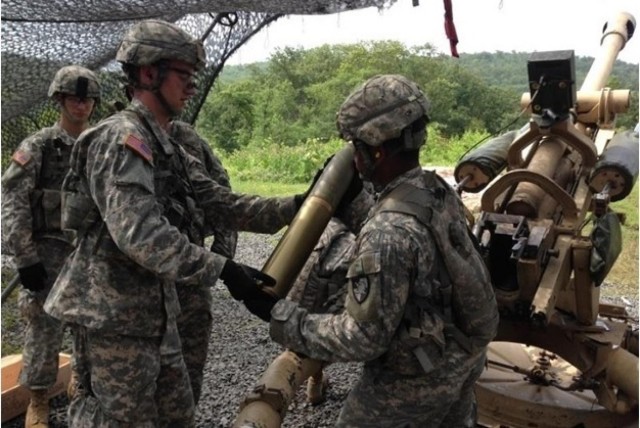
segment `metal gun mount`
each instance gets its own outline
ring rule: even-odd
[[[609,203],[626,197],[634,187],[638,173],[638,134],[630,132],[614,133],[616,114],[627,111],[630,91],[609,89],[604,87],[618,53],[634,33],[635,19],[624,12],[608,22],[603,31],[601,49],[580,89],[576,91],[572,50],[534,54],[528,63],[530,93],[523,95],[521,103],[531,114],[530,123],[518,131],[501,136],[464,157],[455,169],[459,189],[475,193],[486,188],[481,200],[481,214],[474,227],[491,274],[501,313],[499,332],[488,353],[488,366],[476,387],[480,423],[487,426],[538,427],[616,427],[638,426],[638,332],[631,325],[624,308],[600,303],[600,284],[621,250],[620,219],[609,209]],[[604,246],[594,234],[582,236],[588,213],[593,214],[595,230],[597,221],[606,224],[607,233]],[[594,255],[606,259],[602,270],[594,271]]]

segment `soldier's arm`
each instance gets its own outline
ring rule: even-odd
[[[180,283],[210,285],[215,283],[227,259],[189,242],[187,237],[169,223],[163,215],[155,194],[152,159],[146,159],[124,143],[130,134],[135,135],[136,130],[129,131],[122,129],[118,132],[106,130],[100,135],[89,134],[78,144],[89,144],[86,171],[91,193],[109,232],[117,247],[138,264],[164,279]],[[139,141],[144,141],[144,137],[138,136]]]
[[[411,258],[406,257],[407,251],[413,251],[410,239],[399,239],[406,234],[393,234],[380,230],[371,230],[361,237],[357,256],[350,266],[346,308],[342,313],[335,315],[310,314],[292,302],[283,300],[277,303],[272,312],[271,335],[274,340],[284,346],[313,358],[329,362],[346,361],[365,361],[373,359],[385,352],[402,318],[408,294],[413,268]]]
[[[231,258],[235,257],[238,236],[238,232],[235,230],[217,222],[210,225],[214,238],[214,242],[210,250]],[[230,189],[231,189],[230,179],[226,170],[223,166],[219,158],[215,155],[210,147],[205,140],[198,138],[202,148],[202,153],[203,163],[210,177],[219,184]]]
[[[42,155],[39,144],[39,137],[33,136],[23,141],[12,157],[11,163],[2,177],[2,199],[1,212],[3,237],[4,241],[14,256],[17,267],[24,267],[32,265],[40,261],[36,251],[32,228],[33,220],[31,204],[42,160]]]
[[[268,198],[258,196],[235,193],[211,179],[201,168],[189,167],[190,177],[195,189],[198,201],[202,206],[210,224],[220,224],[234,230],[261,233],[274,233],[290,223],[298,210],[294,197]]]

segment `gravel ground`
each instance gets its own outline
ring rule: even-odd
[[[214,329],[211,339],[202,395],[196,417],[198,427],[229,427],[237,414],[239,404],[254,385],[269,364],[281,351],[280,347],[269,340],[267,324],[250,314],[244,307],[233,300],[224,287],[219,284],[215,287],[213,317]],[[283,427],[331,427],[336,419],[343,401],[360,372],[359,364],[337,364],[327,368],[330,384],[326,401],[318,406],[310,406],[305,403],[303,387],[298,393],[287,414]],[[239,240],[237,261],[261,268],[277,242],[277,237],[268,237],[252,234],[242,233]],[[6,317],[15,316],[15,299],[11,299],[2,308],[3,327],[2,332],[2,341],[20,344],[22,335],[19,327],[7,329]],[[50,421],[51,428],[66,427],[66,398],[58,397],[52,401],[52,414]],[[604,299],[612,303],[625,304],[632,316],[638,317],[637,295],[627,298]],[[24,418],[20,417],[3,424],[1,428],[18,428],[24,426]],[[613,285],[604,284],[603,296],[613,293]]]

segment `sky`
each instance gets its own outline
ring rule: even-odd
[[[494,52],[498,51],[509,52],[513,51],[524,52],[573,49],[578,56],[598,56],[603,25],[618,12],[630,12],[640,22],[640,0],[452,0],[454,21],[459,39],[458,53]],[[449,44],[444,31],[444,8],[442,0],[420,0],[419,6],[413,8],[411,0],[398,0],[392,7],[379,11],[376,7],[329,15],[297,15],[284,17],[274,22],[252,38],[229,59],[228,64],[245,64],[265,60],[279,48],[290,47],[308,49],[326,44],[349,44],[372,40],[398,40],[409,46],[416,46],[428,43],[436,47],[441,53],[449,54]],[[640,63],[640,31],[636,31],[635,37],[631,39],[620,53],[617,59],[636,64]]]

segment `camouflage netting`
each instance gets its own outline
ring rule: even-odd
[[[129,26],[142,19],[155,18],[175,22],[195,37],[204,39],[207,56],[207,67],[199,76],[199,93],[191,101],[184,113],[182,120],[194,122],[207,94],[227,59],[256,32],[285,14],[327,14],[368,7],[385,8],[397,0],[134,0],[29,0],[4,0],[2,4],[2,67],[1,110],[3,158],[9,155],[21,140],[42,127],[51,125],[58,118],[58,112],[46,97],[47,89],[55,73],[60,67],[71,64],[78,64],[99,72],[103,85],[103,101],[97,112],[96,119],[110,113],[109,104],[117,100],[124,101],[118,76],[120,67],[113,59],[122,36]]]

